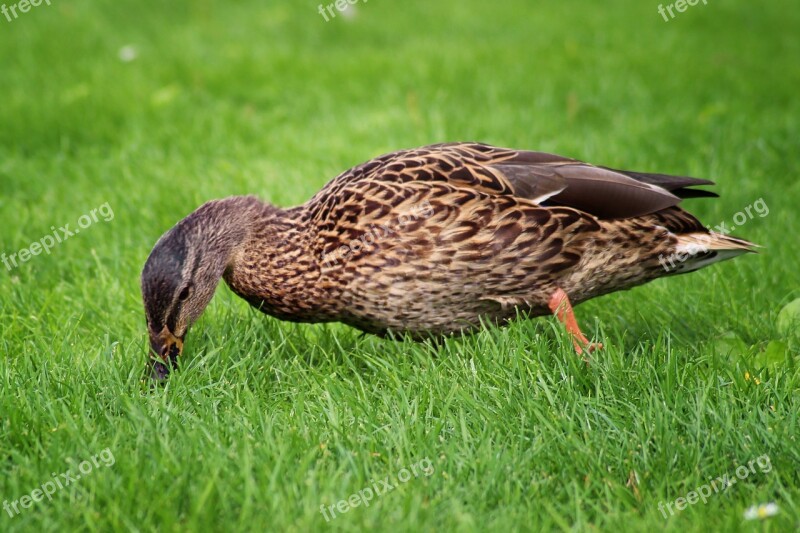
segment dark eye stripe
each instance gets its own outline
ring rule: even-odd
[[[177,325],[177,319],[180,314],[180,312],[182,305],[179,303],[177,303],[170,312],[167,317],[166,325],[169,331],[174,333]]]
[[[170,331],[174,332],[177,326],[177,321],[183,306],[183,302],[179,299],[180,294],[175,294],[173,304],[166,316],[166,325]],[[189,280],[194,280],[196,273],[200,266],[201,262],[201,254],[199,251],[195,256]]]

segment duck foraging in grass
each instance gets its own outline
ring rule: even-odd
[[[182,351],[184,335],[210,301],[221,278],[255,308],[280,319],[298,322],[341,322],[373,334],[407,334],[416,339],[474,331],[484,321],[503,324],[521,312],[534,316],[553,313],[566,327],[579,354],[598,348],[581,333],[570,306],[600,295],[632,287],[666,275],[687,272],[753,250],[753,243],[709,231],[694,217],[677,206],[683,198],[717,196],[691,186],[714,184],[708,180],[609,169],[546,153],[514,150],[473,143],[452,143],[395,152],[374,159],[340,174],[303,205],[284,210],[249,196],[215,200],[204,204],[160,237],[143,268],[141,284],[153,358],[152,377],[164,379]]]

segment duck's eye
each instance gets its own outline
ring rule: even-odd
[[[191,286],[189,285],[182,289],[179,295],[179,301],[185,301],[189,296],[191,292]]]

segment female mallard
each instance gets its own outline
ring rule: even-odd
[[[221,278],[233,291],[266,314],[296,322],[343,322],[366,332],[382,335],[392,332],[419,338],[472,331],[484,320],[502,324],[522,312],[532,316],[554,313],[571,335],[578,353],[598,347],[587,340],[576,323],[571,304],[672,274],[687,272],[752,250],[754,244],[710,231],[678,205],[682,198],[717,195],[687,187],[714,183],[708,180],[615,170],[545,153],[513,150],[472,143],[453,143],[395,152],[376,158],[339,175],[304,205],[283,210],[252,197],[232,197],[205,203],[161,237],[150,254],[142,272],[142,290],[152,350],[164,361],[155,363],[153,376],[163,379],[181,351],[185,334],[210,301]]]

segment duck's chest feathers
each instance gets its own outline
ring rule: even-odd
[[[232,291],[263,312],[283,320],[299,322],[320,322],[333,320],[335,316],[335,305],[328,288],[320,281],[320,267],[308,247],[308,237],[301,229],[290,226],[280,227],[275,226],[268,232],[254,234],[239,252],[232,266],[224,273],[224,278]]]

